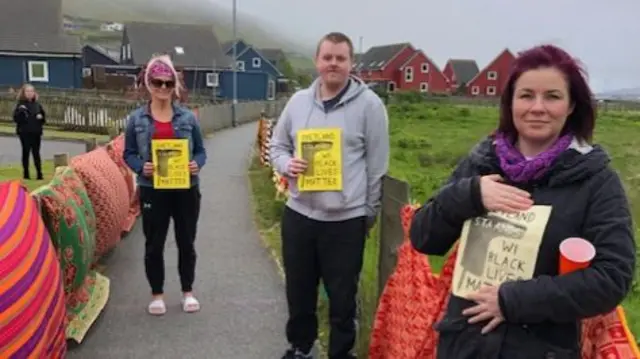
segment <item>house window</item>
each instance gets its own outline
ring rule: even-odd
[[[126,55],[128,60],[132,59],[131,46],[132,45],[128,44],[126,46]]]
[[[275,98],[276,86],[274,81],[273,80],[269,80],[268,82],[267,95],[267,99],[270,100],[274,100]]]
[[[396,86],[395,82],[392,81],[387,84],[387,88],[388,92],[394,92],[396,88]]]
[[[471,91],[473,96],[474,95],[478,95],[480,93],[480,89],[479,86],[472,86]]]
[[[206,76],[206,83],[207,87],[218,87],[219,85],[219,74],[217,73],[207,73]]]
[[[244,61],[237,61],[236,64],[237,71],[245,71],[245,65]]]
[[[429,63],[422,63],[421,66],[421,72],[424,73],[428,73],[429,71]]]
[[[49,80],[48,67],[48,63],[45,61],[28,61],[28,75],[29,81],[38,82],[48,82]]]
[[[86,67],[82,69],[82,73],[83,77],[87,77],[92,76],[92,69],[90,67]]]
[[[490,80],[497,80],[498,76],[497,72],[495,71],[491,71],[487,72],[487,79]]]
[[[122,61],[126,60],[126,47],[127,46],[123,45],[121,47],[121,59]]]
[[[420,92],[428,92],[429,88],[428,84],[427,82],[423,82],[421,83],[420,84]]]
[[[405,82],[412,82],[413,80],[413,67],[406,67],[405,70]]]
[[[496,95],[496,87],[494,86],[488,86],[486,90],[486,94],[492,96]]]
[[[261,59],[258,57],[254,57],[252,60],[252,66],[255,68],[257,68],[261,67]]]

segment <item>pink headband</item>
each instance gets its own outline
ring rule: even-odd
[[[149,78],[162,77],[167,77],[172,78],[174,77],[174,73],[169,65],[168,65],[161,61],[155,61],[151,66],[148,73],[149,74]]]

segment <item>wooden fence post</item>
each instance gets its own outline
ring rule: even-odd
[[[69,157],[68,153],[60,153],[58,154],[54,154],[53,160],[54,166],[54,168],[62,167],[64,166],[68,166],[69,161]]]
[[[93,150],[98,147],[98,142],[97,138],[94,137],[85,141],[86,151],[87,152],[89,152]]]
[[[387,175],[383,179],[382,189],[383,195],[381,202],[380,229],[378,273],[378,298],[379,298],[386,284],[388,278],[395,268],[397,261],[397,250],[404,240],[404,233],[400,213],[402,207],[409,203],[410,187],[408,183],[394,178]]]

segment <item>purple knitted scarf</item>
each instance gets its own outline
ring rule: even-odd
[[[500,166],[507,178],[516,183],[522,183],[541,178],[547,171],[558,156],[568,148],[572,141],[573,136],[569,134],[559,137],[556,141],[550,148],[528,161],[519,151],[511,140],[503,133],[496,134],[495,149],[500,162]]]

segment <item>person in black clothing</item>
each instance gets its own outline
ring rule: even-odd
[[[459,164],[446,184],[416,212],[410,231],[411,242],[418,251],[432,255],[445,255],[459,238],[465,221],[494,212],[513,213],[525,211],[533,205],[551,206],[551,214],[543,233],[537,256],[531,258],[535,266],[532,278],[501,281],[499,285],[483,285],[466,299],[451,294],[444,317],[434,328],[439,332],[437,359],[580,359],[581,320],[609,312],[622,302],[630,289],[635,266],[634,230],[628,201],[620,178],[610,164],[610,158],[602,147],[591,143],[596,113],[592,94],[577,62],[563,50],[550,44],[533,48],[520,54],[505,85],[501,100],[500,123],[496,132],[483,140]],[[581,237],[593,244],[597,253],[588,268],[565,274],[559,274],[559,244],[568,237]],[[474,253],[475,259],[484,263],[488,256],[484,253]]]
[[[38,181],[43,179],[41,164],[40,148],[43,131],[43,126],[46,122],[46,115],[44,109],[37,100],[37,95],[33,86],[29,84],[25,84],[18,93],[18,101],[14,111],[13,118],[16,125],[16,132],[19,137],[22,149],[22,157],[23,175],[24,179],[30,179],[29,166],[29,155],[33,155]]]

